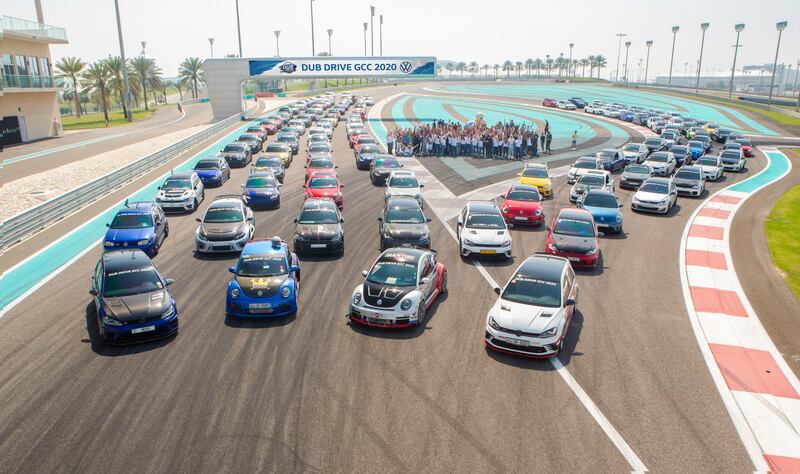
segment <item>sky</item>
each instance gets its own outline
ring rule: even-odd
[[[702,22],[708,22],[702,71],[710,73],[731,69],[736,23],[745,23],[737,65],[772,63],[777,40],[776,21],[790,22],[782,37],[779,61],[796,65],[800,57],[800,0],[761,0],[757,2],[741,0],[560,0],[547,2],[532,0],[313,0],[316,53],[328,50],[327,29],[333,29],[332,55],[364,55],[363,22],[369,22],[369,5],[376,6],[374,42],[375,55],[379,54],[378,15],[383,14],[383,55],[435,56],[442,59],[491,64],[569,54],[569,43],[574,43],[573,58],[602,53],[610,66],[602,72],[607,79],[617,65],[618,33],[628,34],[623,41],[631,41],[628,76],[635,79],[639,60],[646,57],[646,40],[653,40],[649,69],[650,78],[669,71],[673,25],[681,26],[676,38],[674,75],[684,75],[699,59]],[[188,56],[211,57],[208,38],[213,36],[215,57],[238,52],[235,0],[119,0],[126,56],[142,54],[141,41],[146,41],[146,56],[154,58],[168,77],[177,75],[178,63]],[[277,53],[273,30],[280,30],[280,56],[311,56],[311,30],[309,0],[239,0],[243,57],[272,57]],[[52,57],[77,56],[90,61],[119,54],[113,0],[42,0],[45,23],[66,28],[70,44],[51,46]],[[36,20],[33,0],[2,0],[0,14]],[[620,64],[624,63],[625,47],[623,43]]]

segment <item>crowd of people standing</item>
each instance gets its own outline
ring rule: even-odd
[[[387,133],[387,147],[389,152],[401,156],[463,156],[494,159],[521,160],[530,157],[537,157],[540,153],[551,154],[552,137],[549,122],[545,120],[543,130],[539,131],[534,124],[518,124],[513,121],[501,122],[489,127],[480,119],[466,123],[446,122],[442,120],[413,127],[393,129]]]

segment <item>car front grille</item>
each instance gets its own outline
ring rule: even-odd
[[[496,338],[492,338],[491,341],[492,344],[498,347],[515,351],[524,352],[534,354],[542,354],[547,352],[549,350],[545,347],[541,346],[521,346],[509,343],[500,339]]]

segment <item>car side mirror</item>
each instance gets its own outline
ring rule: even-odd
[[[334,168],[339,168],[338,165],[335,165]]]
[[[306,188],[306,185],[304,184],[300,185],[304,188]]]
[[[343,218],[340,218],[339,222],[342,223],[344,223],[345,222]]]
[[[105,224],[107,228],[108,226],[110,229],[110,223],[107,223]]]
[[[156,189],[160,190],[163,188],[160,186]]]
[[[426,285],[430,283],[431,281],[431,279],[427,277],[425,277],[421,279],[420,282],[421,285]]]
[[[368,273],[366,270],[362,270],[361,274],[362,274],[363,277],[367,277]]]
[[[567,305],[565,306],[572,306],[576,305],[576,301],[573,299],[568,299],[565,304]]]
[[[295,224],[299,221],[298,220],[297,218],[294,218],[293,221]]]
[[[622,208],[624,205],[623,203],[618,203],[618,208]]]
[[[235,273],[236,269],[235,267],[228,267],[228,271],[231,273]]]
[[[432,222],[432,219],[430,217],[426,217],[426,222],[428,223]]]
[[[496,293],[498,295],[502,294],[501,293],[501,288],[499,287],[494,287],[493,289],[494,293]]]
[[[419,187],[422,188],[426,186],[424,184],[420,184]]]
[[[546,225],[545,228],[545,230],[550,231],[551,229],[552,228],[548,225]]]
[[[506,225],[508,229],[514,228],[512,227],[515,226],[511,223],[507,223]]]
[[[290,267],[292,272],[298,272],[300,269],[299,265],[293,265]]]
[[[202,223],[202,222],[201,218],[195,218],[195,221],[201,223]]]
[[[98,291],[94,288],[92,288],[89,290],[89,294],[95,296],[99,295],[98,294]]]
[[[598,237],[604,237],[605,233],[603,232],[598,232]]]
[[[169,286],[172,285],[175,281],[174,279],[170,278],[165,278],[164,282],[165,286]]]
[[[383,222],[383,217],[380,217],[380,216],[376,219],[380,222]]]

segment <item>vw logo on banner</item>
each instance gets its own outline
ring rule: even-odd
[[[401,72],[406,73],[407,73],[411,72],[412,68],[413,67],[411,62],[409,61],[404,61],[399,65]]]

